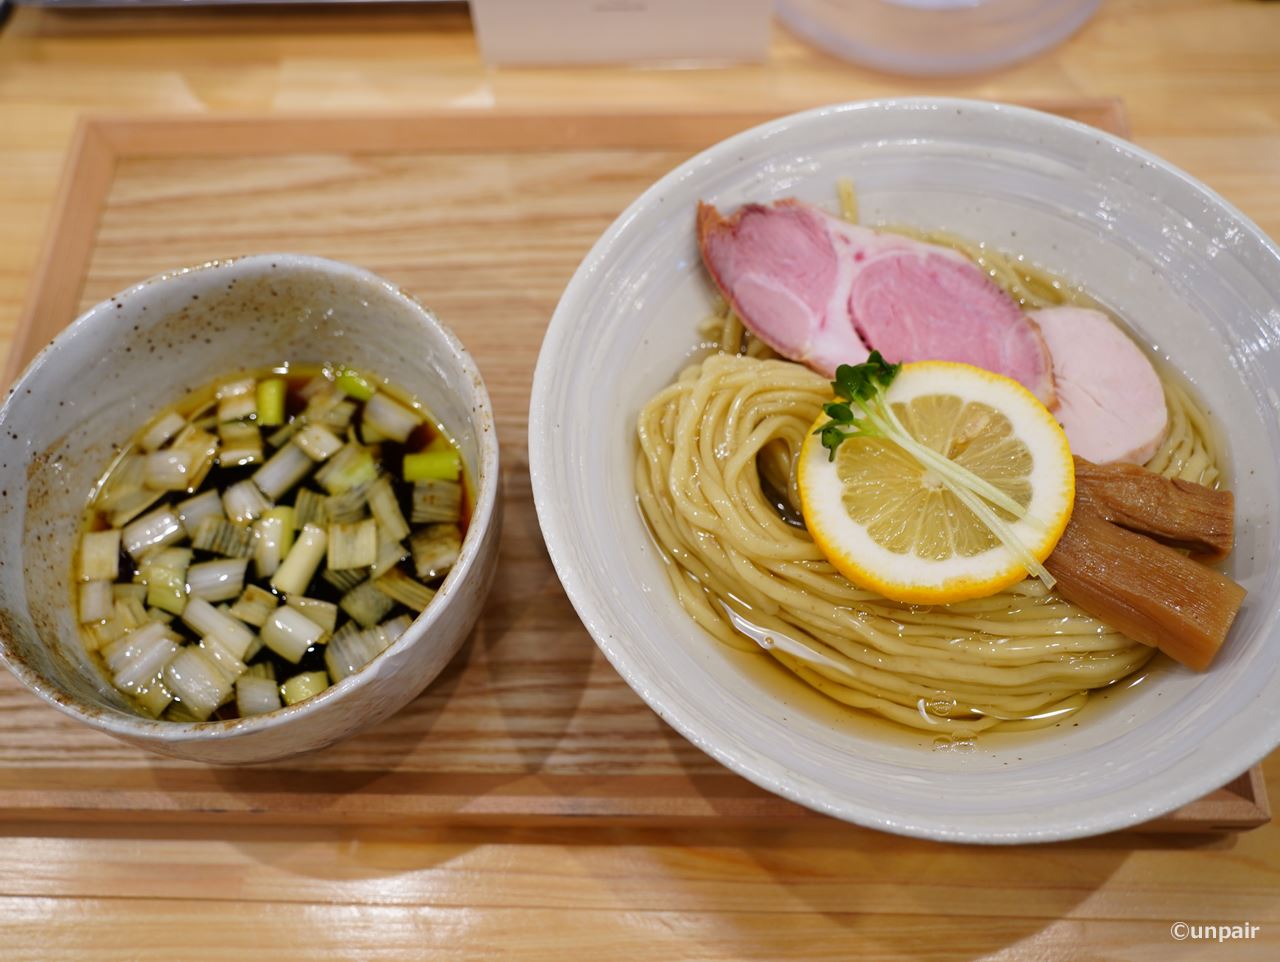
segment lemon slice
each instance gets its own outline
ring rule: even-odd
[[[850,437],[839,446],[833,462],[816,434],[809,433],[801,452],[797,475],[802,511],[810,535],[835,568],[853,583],[896,601],[928,605],[988,596],[1028,576],[1022,562],[943,483],[941,478],[889,439]],[[911,436],[994,486],[1026,509],[1022,520],[1002,509],[993,508],[1038,561],[1043,561],[1054,548],[1070,518],[1074,499],[1074,469],[1068,442],[1058,422],[1030,392],[1011,379],[966,364],[932,361],[904,364],[884,397]],[[815,430],[827,421],[825,415],[814,424]]]

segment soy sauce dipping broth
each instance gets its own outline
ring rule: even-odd
[[[435,589],[456,560],[474,502],[460,453],[426,409],[378,377],[338,365],[282,365],[218,378],[152,419],[119,454],[98,485],[86,511],[74,572],[82,638],[111,682],[150,716],[185,722],[259,714],[309,698],[354,672],[391,644],[431,602]]]

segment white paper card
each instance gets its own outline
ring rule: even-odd
[[[766,58],[773,0],[471,0],[472,16],[484,60],[496,64],[534,64],[687,61],[757,61]]]

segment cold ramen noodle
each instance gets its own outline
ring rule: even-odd
[[[459,557],[471,504],[460,454],[426,410],[385,382],[349,367],[284,366],[220,378],[156,417],[126,446],[105,474],[87,508],[75,572],[82,638],[114,685],[147,714],[175,721],[199,721],[261,714],[305,700],[356,672],[393,643],[432,601],[436,589]]]
[[[1086,294],[1014,258],[945,234],[858,227],[852,192],[842,184],[843,218],[795,201],[745,206],[727,218],[706,204],[697,213],[702,259],[724,300],[703,331],[713,349],[649,401],[639,414],[635,481],[639,504],[681,605],[714,639],[739,650],[769,653],[782,667],[832,700],[930,734],[963,737],[993,728],[1026,729],[1061,723],[1098,691],[1140,671],[1159,649],[1201,671],[1222,645],[1244,591],[1205,562],[1224,558],[1232,546],[1233,502],[1219,487],[1219,455],[1207,415],[1183,385],[1158,371],[1129,337]]]

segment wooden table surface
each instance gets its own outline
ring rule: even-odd
[[[258,959],[563,958],[571,949],[588,959],[1269,959],[1280,957],[1280,824],[1229,839],[1117,836],[1059,845],[987,850],[913,842],[827,821],[776,829],[639,829],[203,827],[197,830],[25,823],[0,826],[0,957],[7,959]],[[1104,0],[1099,16],[1069,44],[1028,64],[970,79],[918,81],[877,75],[814,52],[778,29],[767,64],[714,70],[485,69],[478,57],[465,11],[405,8],[97,13],[14,12],[0,34],[0,357],[7,350],[47,220],[63,155],[80,111],[271,111],[596,106],[787,109],[875,95],[937,93],[991,97],[1122,96],[1135,140],[1208,182],[1275,236],[1280,235],[1280,3],[1251,0]],[[1176,921],[1259,925],[1253,939],[1226,942],[1176,941],[1169,928]],[[1280,795],[1279,754],[1265,765],[1273,798]]]

